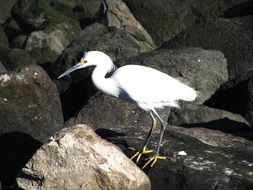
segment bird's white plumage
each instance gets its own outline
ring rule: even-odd
[[[144,110],[149,112],[152,119],[152,125],[141,152],[139,151],[130,158],[133,159],[137,157],[137,162],[138,162],[142,154],[151,153],[146,148],[149,142],[151,134],[156,125],[157,121],[156,118],[160,121],[161,125],[160,137],[156,151],[156,155],[150,158],[143,167],[144,168],[151,163],[151,168],[158,159],[165,159],[165,157],[159,155],[160,148],[165,128],[166,123],[157,112],[155,108],[163,108],[164,106],[179,107],[176,100],[194,101],[197,95],[195,90],[166,74],[154,69],[148,67],[137,65],[130,65],[124,66],[116,70],[116,68],[109,56],[108,56],[102,52],[96,51],[90,51],[84,55],[80,62],[59,76],[58,79],[76,70],[90,66],[95,66],[92,75],[92,81],[97,88],[106,94],[132,102]],[[107,73],[115,71],[110,78],[105,77]]]
[[[161,108],[165,106],[178,107],[177,100],[193,101],[196,97],[196,92],[191,88],[166,74],[152,68],[147,67],[138,65],[128,65],[120,68],[113,74],[111,78],[115,83],[118,87],[119,90],[123,91],[129,95],[129,96],[137,105],[146,110],[152,108]]]

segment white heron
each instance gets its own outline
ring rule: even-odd
[[[167,124],[160,116],[155,109],[160,109],[166,106],[179,108],[177,100],[191,101],[195,100],[197,94],[195,90],[166,74],[149,67],[137,65],[127,65],[117,69],[109,56],[102,52],[98,51],[89,51],[81,58],[80,62],[59,76],[58,79],[76,70],[91,66],[95,66],[92,75],[92,81],[97,88],[106,94],[118,98],[126,100],[134,104],[149,113],[152,119],[152,125],[143,147],[141,151],[136,152],[131,158],[131,160],[136,159],[137,163],[143,154],[147,154],[153,152],[152,150],[148,150],[147,147],[153,130],[157,125],[159,119],[161,126],[159,140],[155,155],[149,157],[143,167],[144,169],[149,163],[151,167],[156,163],[158,159],[166,159],[166,157],[160,155],[159,153],[164,131]],[[105,78],[106,74],[113,71],[113,73],[110,78]]]

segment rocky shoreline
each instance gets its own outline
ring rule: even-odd
[[[140,189],[165,190],[169,189],[242,190],[253,189],[253,134],[252,130],[253,118],[253,87],[252,83],[253,53],[253,2],[241,0],[227,1],[223,0],[215,1],[184,0],[180,1],[164,0],[116,0],[112,1],[106,0],[67,1],[63,0],[10,0],[0,2],[0,148],[1,152],[0,171],[0,190],[33,189]],[[127,102],[107,96],[97,91],[92,84],[90,77],[92,69],[80,70],[60,80],[56,80],[60,74],[78,62],[84,53],[91,50],[103,51],[111,57],[117,67],[129,64],[145,65],[162,71],[196,89],[199,95],[196,101],[190,103],[180,102],[181,109],[172,109],[170,115],[168,108],[160,111],[163,118],[171,125],[165,132],[161,153],[168,159],[159,162],[153,167],[143,171],[127,158],[133,154],[129,147],[141,148],[144,139],[148,132],[150,124],[149,115]],[[151,148],[155,147],[159,134],[157,130],[151,140]],[[184,151],[187,155],[180,155],[179,151]]]

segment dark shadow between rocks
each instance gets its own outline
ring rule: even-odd
[[[64,121],[66,121],[72,117],[78,114],[78,113],[82,108],[88,100],[90,96],[96,93],[97,92],[92,83],[89,76],[84,80],[80,81],[77,83],[72,83],[68,89],[60,95],[64,119]]]
[[[127,134],[120,133],[112,130],[101,128],[95,131],[97,135],[98,135],[102,138],[105,139],[110,142],[121,148],[122,150],[126,150],[129,146],[127,142],[124,140],[119,138],[121,137],[125,137],[126,135]],[[128,154],[129,153],[124,151],[124,152],[127,156]]]
[[[24,133],[18,132],[10,132],[12,133],[8,133],[0,135],[0,149],[1,153],[0,172],[0,180],[2,184],[2,188],[5,189],[16,189],[15,186],[15,180],[17,175],[19,171],[28,161],[42,144],[42,143],[34,139],[30,136]]]
[[[239,17],[244,16],[253,15],[253,2],[251,1],[247,1],[249,2],[244,2],[237,5],[227,10],[222,16],[223,17],[228,18]]]
[[[249,140],[253,141],[253,132],[251,128],[247,125],[246,124],[231,120],[227,118],[223,118],[225,119],[220,119],[204,123],[186,124],[181,124],[180,126],[187,128],[205,128],[213,130],[217,130],[221,131],[225,133],[229,133],[235,136],[241,137],[246,139]]]

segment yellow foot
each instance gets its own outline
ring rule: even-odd
[[[145,160],[148,160],[142,168],[143,169],[149,165],[150,163],[150,167],[154,167],[152,166],[157,162],[158,158],[160,160],[164,160],[167,158],[164,156],[155,155],[155,156],[150,157]]]
[[[145,148],[147,147],[143,147],[142,151],[138,151],[129,159],[133,161],[136,157],[136,163],[138,163],[142,155],[150,153],[154,152],[152,151],[154,150],[149,150]],[[132,148],[131,148],[129,149],[136,150]]]

